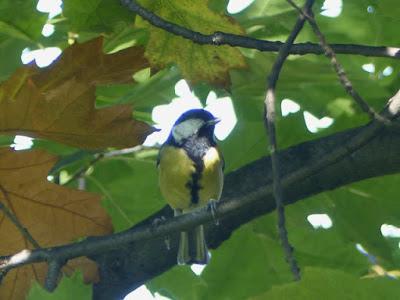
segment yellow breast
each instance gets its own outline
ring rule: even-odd
[[[160,150],[159,175],[159,185],[164,198],[172,208],[184,209],[190,206],[190,191],[187,184],[191,178],[191,174],[196,170],[193,162],[187,155],[184,149],[171,146],[165,146]]]
[[[188,156],[186,152],[181,148],[170,146],[166,146],[161,149],[159,167],[159,183],[161,192],[168,203],[172,208],[181,209],[185,211],[194,209],[198,207],[206,205],[210,199],[219,200],[222,190],[223,182],[222,159],[216,148],[212,147],[209,149],[203,158],[204,165],[200,177],[199,183],[200,187],[199,194],[199,203],[193,204],[191,200],[191,192],[190,183],[192,179],[192,174],[196,172],[195,164]]]
[[[204,168],[202,174],[200,178],[200,186],[202,187],[199,192],[199,206],[203,206],[207,204],[209,200],[219,200],[222,192],[223,185],[223,181],[222,158],[220,154],[216,148],[211,147],[204,156],[203,160],[204,164]]]

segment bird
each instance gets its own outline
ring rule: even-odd
[[[220,199],[223,187],[224,176],[223,172],[225,163],[222,154],[218,148],[214,132],[215,126],[220,120],[204,109],[192,109],[185,112],[176,120],[165,143],[161,146],[157,162],[159,174],[159,183],[161,194],[173,210],[175,216],[188,213],[214,203]],[[207,264],[210,259],[206,243],[203,224],[193,229],[181,232],[177,258],[178,265]]]

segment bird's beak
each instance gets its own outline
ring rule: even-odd
[[[220,122],[221,120],[219,118],[215,118],[213,119],[208,121],[207,124],[207,125],[212,126],[210,125],[214,125]]]

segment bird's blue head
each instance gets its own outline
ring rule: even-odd
[[[215,124],[219,122],[219,119],[214,117],[211,113],[203,109],[194,109],[187,111],[180,116],[175,123],[171,131],[170,138],[173,139],[176,144],[181,144],[190,137],[196,136],[199,137],[207,137],[210,141],[214,141],[214,134]]]

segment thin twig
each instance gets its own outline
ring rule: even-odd
[[[134,147],[117,150],[115,150],[104,153],[105,158],[106,158],[123,155],[135,153],[137,153],[144,150],[159,149],[156,147],[151,147],[140,145]]]
[[[136,13],[153,25],[174,34],[190,40],[198,44],[217,45],[227,45],[259,50],[267,52],[278,52],[284,43],[277,41],[266,41],[244,36],[221,32],[215,32],[211,34],[204,34],[189,29],[168,21],[156,15],[139,4],[134,0],[120,0],[122,4],[126,6],[132,11]],[[370,46],[351,44],[332,44],[331,46],[336,53],[380,57],[387,57],[400,59],[400,48],[383,46]],[[319,55],[324,54],[324,50],[320,45],[312,43],[299,43],[292,46],[289,53],[301,55],[308,54],[314,54]]]
[[[364,112],[365,112],[372,118],[381,121],[387,125],[391,125],[389,121],[378,114],[362,97],[354,88],[343,67],[338,60],[335,52],[332,48],[328,43],[325,37],[321,31],[315,19],[312,11],[306,12],[298,6],[291,0],[286,1],[291,5],[303,15],[307,20],[311,26],[315,34],[319,40],[320,45],[324,50],[326,55],[330,60],[331,64],[335,71],[337,75],[340,82],[346,91],[354,100]]]
[[[85,240],[60,246],[31,250],[24,250],[14,255],[4,256],[0,257],[0,275],[9,270],[24,265],[39,262],[49,261],[53,259],[64,261],[81,256],[89,256],[104,253],[114,249],[121,248],[133,242],[142,242],[159,237],[171,235],[173,233],[190,229],[198,225],[213,221],[212,213],[206,208],[194,212],[176,217],[163,221],[156,227],[151,224],[147,224],[139,225],[125,231],[109,235],[98,237],[92,237]],[[380,133],[385,126],[380,122],[376,121],[372,121],[369,125],[361,129],[349,139],[325,154],[318,159],[314,159],[309,163],[281,178],[282,186],[286,187],[291,186],[315,174],[323,168],[335,163],[359,149]],[[216,204],[216,210],[219,216],[227,216],[241,210],[248,205],[257,201],[262,198],[267,194],[271,194],[273,189],[272,184],[267,184],[248,193],[247,192],[245,197],[237,196],[232,197],[227,201],[222,201]],[[396,95],[391,98],[383,113],[384,117],[393,120],[398,117],[400,110],[400,89]]]
[[[18,219],[16,215],[2,202],[0,200],[0,209],[5,215],[16,227],[19,230],[23,237],[27,239],[31,244],[33,246],[36,248],[40,248],[40,247],[39,243],[35,240],[28,230],[24,227]],[[0,190],[6,202],[11,203],[10,199],[6,190],[0,184]]]
[[[285,254],[286,259],[289,264],[295,280],[300,280],[300,270],[293,253],[293,248],[289,241],[285,221],[285,216],[283,194],[280,179],[280,164],[277,155],[278,148],[276,136],[275,119],[275,90],[281,69],[297,36],[303,27],[305,22],[305,17],[301,14],[300,14],[296,23],[285,43],[280,50],[268,78],[268,86],[265,101],[265,123],[269,139],[272,166],[273,186],[273,192],[276,203],[276,207],[278,215],[278,229],[280,238]],[[315,0],[308,0],[305,5],[305,10],[309,11]]]
[[[82,167],[71,176],[63,185],[67,185],[72,182],[79,178],[86,173],[89,168],[95,164],[104,157],[104,153],[98,153],[100,154],[95,154],[94,158],[86,165]]]
[[[67,185],[72,182],[81,177],[86,173],[89,168],[93,166],[97,163],[104,158],[108,158],[116,156],[123,155],[140,152],[140,151],[145,150],[152,149],[155,147],[148,147],[141,145],[139,145],[134,147],[117,150],[113,150],[108,152],[103,152],[94,154],[94,158],[85,165],[75,172],[63,185]]]

